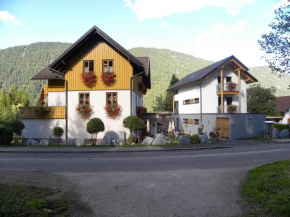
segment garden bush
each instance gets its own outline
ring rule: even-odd
[[[128,129],[132,132],[140,130],[142,130],[146,129],[146,125],[143,120],[137,117],[132,115],[133,116],[130,116],[126,117],[123,121],[123,126]]]
[[[4,145],[10,145],[11,141],[12,143],[13,137],[13,132],[10,128],[6,128],[2,130],[4,131],[3,132],[1,138],[3,135],[3,141]]]
[[[274,127],[278,129],[279,131],[280,132],[284,130],[284,129],[289,130],[289,125],[287,124],[274,124]]]
[[[91,141],[92,145],[96,145],[96,140],[93,139],[94,136],[97,140],[97,135],[99,132],[103,132],[105,129],[105,128],[104,124],[101,119],[97,118],[92,118],[92,120],[91,118],[87,124],[87,127],[86,128],[87,132],[91,134]]]
[[[63,135],[64,131],[61,127],[54,127],[53,131],[53,135],[58,138],[58,146],[60,142],[60,137]]]
[[[200,143],[200,140],[198,134],[193,134],[195,135],[191,135],[190,138],[192,144],[196,144]]]

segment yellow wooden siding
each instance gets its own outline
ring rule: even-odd
[[[68,81],[68,90],[117,90],[130,89],[130,79],[133,74],[133,68],[127,59],[126,59],[113,49],[104,42],[97,42],[99,43],[92,44],[85,47],[76,55],[72,58],[68,64],[67,71],[65,77]],[[95,87],[90,88],[84,85],[81,80],[81,75],[83,72],[83,60],[94,60],[94,70],[97,77],[97,83]],[[102,66],[102,61],[105,59],[113,59],[113,68],[116,75],[116,82],[113,86],[109,87],[103,84],[101,80]]]
[[[39,107],[22,107],[21,109],[23,113],[22,119],[65,119],[65,106],[52,106],[50,107],[42,107],[46,109],[47,113],[39,115],[36,111],[36,109]]]
[[[48,92],[60,92],[65,91],[65,82],[62,80],[48,80]]]

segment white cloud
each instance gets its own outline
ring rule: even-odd
[[[167,27],[168,24],[164,22],[161,22],[161,26],[162,28]]]
[[[265,65],[265,62],[261,59],[262,53],[258,44],[255,40],[244,40],[241,36],[242,32],[246,29],[247,25],[246,21],[240,21],[230,26],[228,26],[218,23],[213,27],[212,31],[198,34],[189,46],[182,51],[204,59],[216,61],[220,60],[230,55],[234,55],[242,61],[245,65],[249,66]]]
[[[195,11],[199,11],[201,8],[212,6],[217,7],[224,8],[229,15],[235,16],[243,9],[244,5],[248,5],[254,2],[254,0],[124,0],[126,7],[130,7],[136,14],[140,20],[144,20],[152,18],[160,18],[171,14],[190,13]]]
[[[14,25],[16,25],[20,26],[21,24],[18,20],[17,18],[16,18],[7,11],[0,11],[0,21],[10,23]]]
[[[289,4],[288,0],[281,0],[281,1],[273,6],[272,11],[263,13],[264,16],[269,16],[273,14],[275,10],[279,8],[284,5]]]

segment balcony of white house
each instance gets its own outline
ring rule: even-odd
[[[237,83],[232,82],[228,82],[223,85],[223,89],[222,90],[221,83],[218,83],[217,86],[217,90],[216,90],[218,95],[220,95],[223,91],[223,95],[224,94],[234,95],[239,93],[239,87]]]
[[[224,107],[224,111],[222,112],[222,110],[221,106],[218,106],[217,109],[217,113],[233,113],[239,113],[239,107],[236,105],[225,105]]]
[[[34,107],[21,107],[20,110],[20,114],[23,120],[24,119],[65,119],[66,107],[64,106],[36,106]]]

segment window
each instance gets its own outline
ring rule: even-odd
[[[113,60],[103,60],[103,72],[106,73],[106,72],[113,73],[114,69],[113,71]]]
[[[199,125],[199,119],[194,119],[194,123],[195,125]]]
[[[177,95],[178,94],[178,90],[175,90],[174,93],[174,95]]]
[[[217,77],[218,83],[221,83],[221,77],[219,76]]]
[[[183,123],[188,124],[188,119],[183,119]]]
[[[196,104],[200,103],[199,102],[199,98],[193,98],[195,99],[191,99],[185,100],[183,101],[183,105]]]
[[[107,101],[107,105],[117,104],[118,102],[117,97],[117,93],[107,93],[106,97]]]
[[[83,65],[84,63],[84,72],[86,73],[95,71],[94,70],[94,61],[92,60],[84,60]]]
[[[88,93],[79,93],[79,104],[90,104],[90,94]]]
[[[226,82],[231,82],[232,81],[232,77],[226,77]]]
[[[232,105],[232,97],[228,97],[226,98],[227,100],[227,105]]]

